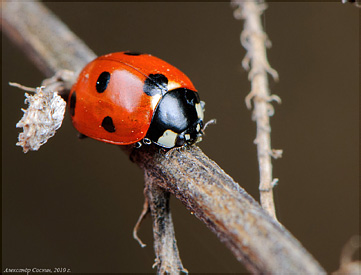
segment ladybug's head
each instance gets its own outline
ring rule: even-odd
[[[203,116],[204,111],[202,102],[200,100],[197,92],[184,88],[180,88],[169,91],[165,94],[159,103],[154,113],[151,124],[146,137],[150,139],[153,142],[163,147],[168,148],[179,147],[188,144],[192,144],[201,140],[203,125],[204,127]]]

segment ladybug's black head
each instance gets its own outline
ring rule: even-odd
[[[202,133],[201,131],[203,127],[203,109],[197,92],[184,88],[179,88],[170,91],[165,94],[160,101],[154,113],[151,124],[146,137],[155,143],[165,148],[170,148],[182,146],[186,144],[192,144],[200,140]]]

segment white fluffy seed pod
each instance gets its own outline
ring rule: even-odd
[[[30,150],[35,151],[39,149],[41,145],[45,144],[55,133],[57,129],[61,126],[64,116],[66,103],[56,92],[44,90],[43,87],[38,87],[36,90],[34,95],[25,94],[25,102],[29,105],[27,110],[21,109],[24,113],[23,117],[16,125],[17,128],[23,128],[23,132],[19,134],[17,146],[23,146],[23,152],[26,153]]]

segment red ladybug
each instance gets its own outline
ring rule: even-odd
[[[78,80],[72,88],[69,98],[70,112],[73,124],[81,134],[104,142],[121,145],[137,144],[137,145],[154,143],[165,148],[172,148],[194,143],[200,141],[202,136],[204,103],[200,101],[198,93],[189,78],[179,70],[166,62],[151,55],[131,52],[119,52],[105,55],[97,58],[86,66],[80,74]]]

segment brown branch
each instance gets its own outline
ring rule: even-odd
[[[158,273],[161,274],[168,273],[173,274],[177,274],[180,272],[188,272],[183,266],[179,256],[179,253],[176,242],[174,229],[169,204],[170,193],[163,190],[160,186],[163,179],[160,177],[153,178],[153,174],[145,170],[145,191],[146,199],[148,202],[153,221],[154,248],[156,256],[155,263],[153,267],[157,266]]]
[[[255,200],[251,197],[229,176],[214,162],[207,157],[196,145],[183,148],[171,150],[165,154],[162,149],[151,147],[143,148],[132,152],[132,159],[144,170],[146,174],[156,179],[163,179],[157,182],[162,188],[176,196],[194,215],[205,223],[232,251],[237,258],[251,271],[257,273],[269,272],[274,273],[295,273],[306,274],[325,273],[314,259],[308,254],[297,240],[284,228],[275,221],[271,216],[267,215]]]
[[[44,6],[38,3],[20,1],[16,2],[8,1],[1,1],[1,7],[2,11],[1,15],[2,29],[14,43],[20,46],[27,55],[47,77],[51,77],[60,70],[68,70],[78,72],[89,62],[96,57],[95,53],[90,49],[64,24],[50,11]]]
[[[325,273],[316,261],[287,230],[280,225],[270,216],[266,214],[256,201],[252,198],[229,176],[214,162],[207,157],[197,146],[193,146],[165,151],[151,145],[135,150],[126,148],[134,161],[143,169],[147,178],[152,179],[148,184],[155,184],[165,191],[175,195],[191,211],[200,219],[231,249],[234,254],[250,271],[260,273],[295,273],[306,274]],[[15,40],[25,47],[24,51],[29,51],[29,47],[38,60],[42,60],[43,72],[54,73],[64,69],[77,71],[93,57],[93,53],[83,47],[75,45],[81,41],[72,35],[70,40],[66,33],[58,33],[55,29],[64,27],[60,21],[44,24],[44,18],[41,11],[48,15],[47,22],[57,19],[39,3],[2,3],[3,27],[9,35],[16,34],[22,37]],[[29,33],[41,44],[41,50],[27,40]],[[171,223],[169,212],[164,208],[164,217],[168,217],[167,224]],[[32,30],[24,27],[25,22],[32,26]],[[68,49],[81,49],[79,53]],[[161,209],[154,209],[152,215]],[[163,224],[155,221],[157,227]],[[41,13],[34,16],[33,11]],[[55,56],[54,51],[55,44],[57,49]],[[167,199],[161,205],[167,205]],[[13,19],[17,13],[17,21]],[[148,198],[155,195],[151,193]],[[36,18],[42,18],[41,22]]]

